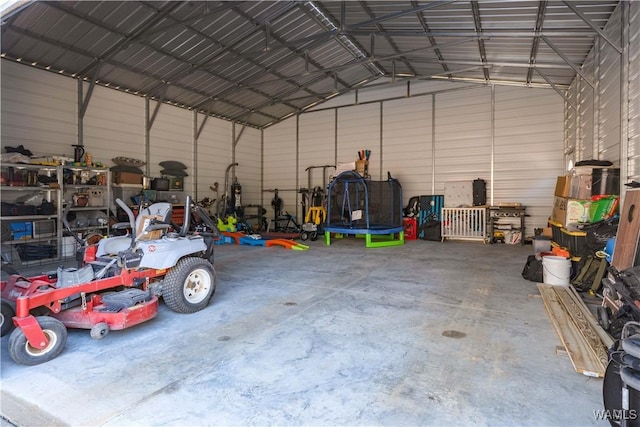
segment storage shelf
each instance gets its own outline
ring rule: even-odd
[[[108,206],[87,206],[85,207],[72,207],[71,206],[70,211],[95,211],[100,210],[100,211],[108,209]]]
[[[71,190],[72,189],[107,189],[107,185],[84,184],[83,184],[65,184],[65,189]]]
[[[47,186],[19,186],[5,185],[0,186],[2,191],[30,191],[34,192],[39,191],[57,191],[61,189],[59,188]]]
[[[16,245],[20,244],[31,243],[48,242],[57,240],[59,238],[55,235],[53,236],[45,237],[33,238],[25,239],[11,240],[0,242],[4,245]]]
[[[5,221],[14,221],[29,220],[52,219],[57,219],[59,215],[53,214],[55,215],[28,215],[4,216],[0,217],[0,220]]]

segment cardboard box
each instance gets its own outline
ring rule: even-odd
[[[552,216],[552,220],[560,224],[564,227],[572,223],[580,223],[589,222],[589,210],[591,202],[590,200],[571,199],[557,196],[554,199],[554,204]]]
[[[136,231],[136,235],[139,240],[155,240],[159,239],[162,235],[162,230],[144,231],[153,219],[160,221],[164,219],[159,215],[143,215],[135,221],[138,222],[138,227]]]
[[[571,175],[566,175],[564,176],[559,176],[557,179],[554,195],[558,197],[569,197],[570,188],[571,184]]]
[[[112,182],[115,184],[137,184],[141,185],[143,181],[143,174],[137,174],[129,172],[114,171],[112,175]]]
[[[585,200],[591,198],[592,176],[590,174],[586,175],[575,175],[571,176],[570,181],[570,189],[568,197],[572,199],[580,199]]]
[[[33,226],[32,222],[26,221],[22,221],[20,222],[11,222],[10,226],[12,238],[14,240],[22,240],[31,239],[33,236]]]

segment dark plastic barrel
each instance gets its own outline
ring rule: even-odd
[[[472,185],[473,191],[473,206],[481,206],[486,204],[486,180],[479,178],[474,180]]]
[[[594,168],[592,172],[592,183],[591,194],[592,196],[599,195],[620,195],[620,168]]]

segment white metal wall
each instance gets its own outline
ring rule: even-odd
[[[631,2],[630,7],[629,42],[630,46],[629,51],[629,81],[628,100],[629,104],[628,139],[627,168],[628,180],[633,180],[640,181],[640,2]]]
[[[621,119],[621,107],[620,54],[611,46],[607,43],[601,42],[600,63],[600,82],[599,86],[600,92],[600,121],[599,125],[600,133],[598,140],[599,152],[599,160],[608,160],[619,166],[620,157]],[[620,10],[619,6],[609,20],[605,30],[608,36],[616,45],[620,45],[620,35],[621,31],[620,18]]]
[[[78,141],[78,89],[77,80],[1,59],[1,147],[23,145],[37,155],[60,155],[73,156],[73,145]],[[151,176],[158,176],[161,169],[158,163],[163,160],[178,160],[188,166],[189,177],[185,179],[185,193],[200,198],[217,196],[208,187],[218,181],[222,192],[225,168],[232,160],[232,123],[209,117],[196,146],[193,139],[196,133],[195,114],[187,110],[164,104],[160,108],[150,133],[149,164]],[[119,155],[144,160],[146,156],[145,139],[145,98],[107,88],[95,86],[83,122],[84,148],[93,155],[94,160],[113,165],[111,159]],[[260,204],[260,153],[261,132],[254,129],[247,129],[243,134],[238,145],[238,160],[247,166],[246,182],[243,186],[243,203]],[[196,166],[199,174],[198,189],[194,187]],[[151,114],[156,104],[151,100],[149,106]],[[86,96],[89,85],[85,83],[82,90]],[[201,123],[204,117],[199,114],[197,124]]]
[[[383,174],[388,172],[402,184],[403,200],[407,202],[409,197],[419,195],[432,195],[433,182],[432,177],[433,168],[432,163],[433,154],[432,135],[432,96],[422,96],[413,98],[383,102],[383,130],[382,134],[383,158]],[[383,175],[383,180],[387,176]]]
[[[311,169],[307,169],[314,166],[335,165],[336,154],[335,139],[336,119],[336,110],[327,110],[318,112],[311,114],[306,114],[299,116],[299,154],[298,187],[313,190],[314,187],[319,186],[326,188],[330,176],[334,174],[335,168],[327,168],[323,171],[320,167]],[[323,172],[325,176],[323,179]]]
[[[267,218],[271,219],[275,216],[271,203],[274,197],[274,193],[265,190],[279,189],[278,197],[282,199],[284,203],[283,210],[293,214],[299,210],[296,184],[298,180],[296,176],[297,158],[296,119],[292,118],[269,128],[264,133],[263,151],[264,155],[263,186],[264,193],[262,194],[263,204],[267,210]]]
[[[0,130],[1,134],[0,143],[2,147],[22,145],[30,150],[36,155],[48,155],[52,154],[72,156],[73,152],[71,145],[77,143],[77,108],[76,81],[30,67],[1,59],[1,101],[2,114]]]
[[[111,165],[111,159],[120,156],[145,160],[144,98],[130,95],[102,87],[96,86],[91,97],[84,119],[84,142],[87,152],[90,152],[95,160]],[[88,87],[85,83],[85,95]]]
[[[551,215],[556,177],[564,174],[562,137],[563,131],[563,99],[552,90],[536,90],[527,88],[495,87],[494,173],[493,178],[494,204],[506,202],[520,202],[527,208],[525,222],[528,234],[532,234],[533,228],[545,226],[547,218]]]
[[[621,62],[621,54],[603,39],[597,40],[581,71],[585,76],[593,81],[596,88],[595,93],[580,76],[575,78],[568,92],[568,97],[579,110],[579,115],[568,103],[565,107],[565,145],[570,158],[575,162],[589,159],[608,160],[621,167],[621,171],[626,171],[626,176],[620,177],[623,183],[640,177],[640,5],[639,1],[620,4],[608,22],[604,30],[609,40],[620,47],[623,43],[622,32],[626,34],[626,45],[622,47],[628,57]],[[622,27],[622,6],[629,8],[629,21]],[[623,76],[628,66],[628,78]]]
[[[232,161],[232,123],[220,119],[209,117],[202,128],[200,135],[196,143],[196,154],[195,159],[197,167],[197,186],[195,198],[199,201],[206,197],[210,199],[219,201],[224,194],[225,189],[224,184],[225,170]],[[197,118],[198,128],[200,128],[205,117],[203,114],[197,114]],[[215,192],[210,189],[217,181],[218,185],[218,192]],[[215,204],[210,212],[215,212]]]
[[[372,103],[359,106],[346,107],[338,110],[337,139],[337,163],[355,162],[358,158],[357,152],[366,149],[371,150],[371,156],[369,162],[369,174],[375,179],[381,179],[382,173],[381,168],[380,131],[381,133],[380,110],[380,103]]]
[[[467,181],[479,178],[485,179],[490,187],[492,118],[491,113],[491,87],[479,87],[472,89],[436,94],[435,109],[435,194],[444,194],[445,182],[454,181]]]
[[[492,170],[495,202],[519,202],[528,207],[527,226],[531,234],[535,227],[544,227],[551,212],[556,176],[563,174],[563,99],[551,90],[508,87],[496,87],[494,96],[491,87],[453,85],[449,91],[442,91],[442,84],[438,81],[438,93],[310,112],[299,116],[297,133],[293,118],[265,130],[265,189],[273,182],[287,182],[287,168],[283,166],[282,156],[294,157],[285,150],[298,150],[298,188],[307,188],[307,176],[303,169],[313,164],[333,164],[334,146],[338,163],[356,161],[358,149],[371,149],[372,153],[369,169],[373,179],[386,179],[387,171],[400,180],[405,204],[412,195],[443,194],[445,181],[486,179],[490,198]],[[313,176],[320,177],[320,170]]]
[[[262,132],[253,128],[249,128],[236,125],[235,127],[237,143],[235,150],[235,162],[239,163],[235,170],[239,183],[242,187],[242,201],[243,205],[255,205],[259,204],[262,196],[262,153],[261,146]],[[257,209],[251,209],[246,211],[248,215],[256,215]]]

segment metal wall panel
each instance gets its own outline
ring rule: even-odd
[[[193,178],[194,168],[193,135],[193,115],[189,110],[162,104],[150,132],[150,153],[149,170],[152,177],[159,177],[162,169],[158,162],[170,160],[179,161],[186,165],[189,176],[184,178],[184,193],[191,196],[195,191]],[[153,112],[155,101],[150,101],[150,108]]]
[[[262,188],[262,151],[261,147],[262,139],[262,131],[253,128],[243,127],[237,124],[235,127],[237,143],[235,149],[235,160],[238,164],[235,170],[237,179],[242,188],[242,202],[243,206],[261,204]],[[246,209],[247,214],[252,215],[256,214],[256,209]]]
[[[565,102],[564,117],[564,144],[565,164],[568,169],[568,164],[569,160],[575,162],[575,158],[579,156],[576,153],[577,148],[578,122],[578,113],[577,109],[578,103],[578,87],[577,82],[575,79],[566,94],[568,101]]]
[[[578,109],[578,140],[576,152],[580,154],[575,157],[582,159],[593,159],[594,153],[598,153],[598,147],[597,140],[594,145],[594,90],[596,89],[584,81],[584,79],[579,79],[579,100],[576,106]],[[582,68],[584,74],[590,77],[594,75],[594,64],[592,58],[588,58]]]
[[[264,155],[263,190],[263,204],[267,210],[267,218],[271,219],[275,216],[271,204],[275,194],[266,190],[279,189],[278,197],[284,202],[283,210],[299,216],[298,195],[296,187],[297,179],[296,175],[297,145],[296,135],[297,121],[295,117],[268,128],[264,133],[264,142],[263,151]]]
[[[626,180],[622,177],[623,181],[626,182],[633,180],[640,181],[640,2],[630,2],[629,49],[629,88],[628,92],[629,106],[629,114],[628,127],[629,137],[627,159],[627,172],[628,176]]]
[[[490,185],[491,155],[491,87],[479,87],[472,89],[440,94],[436,95],[435,108],[435,194],[444,194],[444,182],[455,181],[468,181],[480,178],[485,179],[488,187]]]
[[[2,74],[0,102],[2,106],[1,134],[0,143],[2,148],[9,146],[13,147],[21,145],[29,149],[36,155],[47,155],[54,154],[72,156],[74,151],[70,144],[77,144],[77,101],[76,81],[30,67],[4,60],[0,60]]]
[[[533,235],[533,228],[545,227],[552,210],[556,177],[565,173],[563,158],[563,116],[564,100],[552,90],[509,87],[495,87],[495,131],[493,188],[494,192],[494,204],[509,202],[519,202],[526,207],[527,216],[525,222],[527,235]]]
[[[85,150],[93,155],[94,161],[99,161],[111,166],[111,159],[121,156],[145,160],[144,99],[140,97],[102,87],[96,86],[90,99],[84,119],[84,140]],[[83,91],[86,95],[89,84],[84,84]]]
[[[398,179],[402,186],[404,203],[406,205],[411,196],[432,195],[433,150],[432,139],[432,96],[419,96],[419,97],[383,102],[383,113],[383,164],[382,169],[385,174],[388,170],[394,178]]]
[[[316,186],[321,186],[326,190],[330,178],[335,172],[335,167],[329,167],[324,170],[320,167],[306,170],[310,167],[315,166],[335,165],[336,153],[335,142],[336,114],[335,110],[328,110],[299,115],[299,156],[298,187],[312,189]]]
[[[381,128],[380,103],[377,102],[360,106],[345,107],[338,110],[337,143],[337,163],[355,162],[358,158],[357,153],[361,150],[366,149],[371,150],[371,156],[369,162],[369,173],[374,180],[382,179],[380,143],[381,143]],[[384,179],[386,179],[386,170],[384,173]]]
[[[607,43],[601,43],[600,62],[600,82],[599,86],[600,98],[600,121],[599,126],[600,132],[598,144],[600,150],[599,155],[599,160],[607,160],[619,165],[620,158],[621,118],[620,54]],[[620,16],[621,10],[619,6],[611,17],[604,31],[613,42],[620,46]]]
[[[232,161],[232,123],[227,121],[210,117],[207,120],[197,141],[196,152],[195,158],[197,167],[197,186],[195,196],[200,201],[206,197],[220,201],[225,191],[225,171],[227,167]],[[201,114],[197,114],[197,124],[199,129],[205,116]],[[218,191],[214,192],[210,187],[215,187],[216,181],[218,184]],[[215,204],[211,209],[211,213],[215,213]]]

